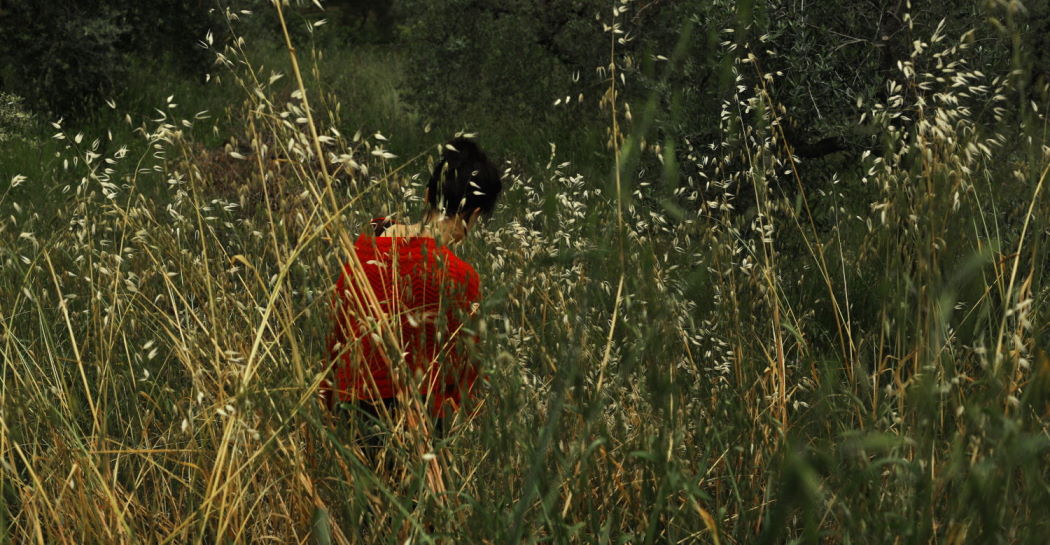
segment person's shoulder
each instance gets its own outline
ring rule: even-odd
[[[464,287],[465,293],[464,294],[468,300],[476,300],[479,292],[480,277],[472,265],[449,251],[449,259],[448,270],[450,275],[457,284]]]
[[[378,238],[365,234],[361,234],[355,239],[353,249],[360,259],[373,255],[376,251],[376,245]]]
[[[459,275],[477,277],[477,273],[471,264],[457,255],[451,250],[446,247],[442,247],[442,252],[444,255],[448,270],[452,273]]]

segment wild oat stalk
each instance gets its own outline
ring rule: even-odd
[[[609,120],[608,177],[584,176],[553,144],[547,164],[505,167],[506,199],[495,217],[458,250],[480,269],[484,300],[474,327],[483,340],[475,356],[487,376],[475,413],[459,415],[444,439],[430,440],[423,409],[388,423],[393,437],[373,465],[353,439],[358,420],[340,420],[319,405],[315,396],[330,367],[323,343],[332,326],[333,284],[349,259],[352,280],[364,283],[351,241],[375,215],[415,215],[431,149],[400,149],[398,137],[347,127],[311,69],[280,4],[274,5],[284,44],[279,56],[238,38],[238,21],[252,14],[228,10],[230,42],[211,46],[219,77],[242,90],[223,149],[208,149],[190,136],[210,115],[185,111],[172,95],[159,116],[97,140],[56,122],[54,140],[60,148],[53,180],[15,179],[0,194],[0,534],[17,543],[781,543],[1042,543],[1050,503],[1046,254],[1048,164],[1045,105],[1016,110],[1011,79],[977,67],[971,39],[911,28],[913,45],[879,102],[859,105],[870,138],[841,163],[808,164],[793,155],[776,91],[787,79],[762,67],[769,38],[720,31],[727,81],[716,141],[661,141],[645,117],[630,115],[635,60],[630,48],[633,2],[618,0],[604,23],[610,42],[603,115]],[[370,316],[396,368],[404,344],[374,298],[366,295],[355,311]],[[25,190],[51,188],[49,211],[28,207]]]

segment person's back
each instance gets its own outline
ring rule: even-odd
[[[373,222],[374,236],[361,235],[353,247],[360,269],[347,262],[336,286],[335,325],[329,340],[329,357],[334,363],[334,398],[330,401],[354,403],[370,413],[380,403],[389,407],[404,395],[420,394],[437,417],[445,407],[458,408],[463,395],[470,392],[478,373],[475,366],[467,359],[468,345],[476,337],[462,324],[479,300],[479,279],[475,270],[446,247],[461,240],[480,215],[489,215],[502,188],[498,172],[473,141],[458,138],[449,143],[432,175],[427,191],[428,210],[422,222],[412,225],[393,224],[382,219]]]
[[[379,305],[378,313],[367,304],[363,304],[368,296],[354,280],[354,270],[347,264],[337,284],[340,303],[335,331],[329,342],[329,351],[333,358],[339,358],[335,373],[336,387],[341,401],[394,399],[406,381],[418,381],[420,393],[436,411],[446,402],[458,407],[463,392],[469,392],[477,375],[476,370],[464,357],[469,348],[463,345],[474,336],[463,328],[463,320],[478,300],[478,276],[472,267],[433,239],[426,237],[375,237],[363,235],[356,241],[354,249],[368,283]],[[395,338],[384,342],[377,323],[385,317]],[[400,377],[395,370],[403,364]]]

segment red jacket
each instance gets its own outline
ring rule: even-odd
[[[432,412],[438,416],[446,403],[457,409],[464,393],[469,393],[477,377],[476,367],[466,359],[464,344],[476,341],[476,337],[462,329],[463,320],[478,300],[478,275],[470,265],[431,238],[419,237],[374,237],[361,235],[355,243],[355,250],[368,283],[388,321],[386,338],[396,337],[398,341],[384,342],[375,324],[379,318],[353,275],[351,266],[347,263],[337,283],[334,301],[335,325],[328,342],[329,358],[334,361],[335,401],[376,400],[395,397],[409,371],[420,374],[421,388],[419,393],[431,401]],[[391,365],[401,366],[396,374],[391,372]]]

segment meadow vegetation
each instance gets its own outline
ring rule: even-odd
[[[785,2],[613,3],[553,2],[560,11],[543,20],[536,2],[429,3],[405,0],[394,44],[325,34],[337,17],[315,7],[248,2],[210,14],[217,28],[194,38],[215,62],[199,82],[173,71],[163,58],[133,58],[131,83],[84,114],[60,120],[53,108],[0,91],[0,541],[14,543],[949,543],[1044,543],[1050,528],[1050,252],[1048,93],[1032,31],[1050,18],[1016,2],[965,2],[964,16],[942,20],[933,8],[902,3],[872,49],[821,59],[845,25],[872,25],[858,3],[841,20]],[[376,468],[350,439],[356,421],[338,422],[318,401],[335,279],[372,216],[418,217],[425,177],[444,142],[457,132],[472,134],[501,161],[507,191],[495,215],[457,250],[483,278],[477,360],[487,377],[474,412],[459,415],[440,441],[401,421]],[[455,10],[473,10],[477,44],[453,35]],[[552,82],[501,81],[501,66],[516,78],[537,78],[535,62]],[[871,72],[874,83],[842,73],[846,64]],[[464,68],[481,63],[482,75],[463,79]]]

